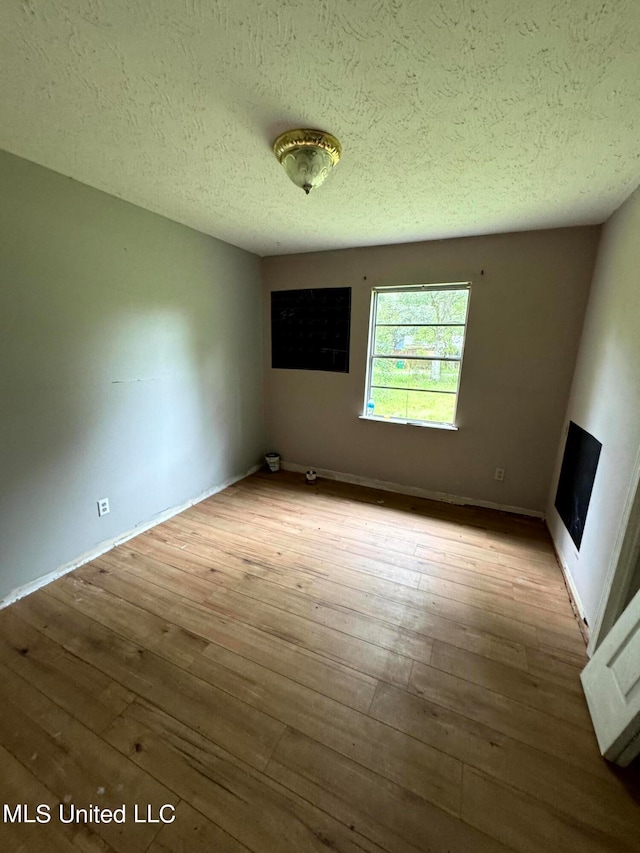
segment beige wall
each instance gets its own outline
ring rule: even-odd
[[[559,553],[570,574],[588,622],[594,624],[608,573],[615,565],[621,543],[621,523],[634,491],[633,477],[640,461],[640,189],[608,220],[603,229],[575,374],[565,420],[565,432],[570,419],[602,441],[602,449],[580,550],[576,550],[553,505],[564,444],[564,432],[559,448],[548,508],[548,523]]]
[[[10,155],[0,152],[0,444],[0,598],[131,529],[245,471],[262,457],[263,445],[261,308],[259,258]],[[99,520],[95,502],[104,496],[111,500],[111,514]]]
[[[597,226],[265,258],[262,265],[265,296],[265,396],[268,441],[285,461],[533,511],[544,511],[582,324],[599,234]],[[373,286],[460,281],[473,281],[456,432],[359,420],[363,404],[370,293]],[[349,374],[276,369],[270,367],[270,291],[279,289],[352,286],[351,368]],[[495,467],[506,469],[505,482],[494,481]]]

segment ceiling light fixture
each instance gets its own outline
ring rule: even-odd
[[[307,194],[313,189],[321,185],[342,156],[340,142],[332,135],[323,131],[312,129],[295,129],[282,134],[273,142],[273,152],[291,180]]]

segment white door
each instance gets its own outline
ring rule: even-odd
[[[626,767],[640,751],[640,592],[638,592],[615,623],[581,674],[581,678],[601,752],[606,759]]]

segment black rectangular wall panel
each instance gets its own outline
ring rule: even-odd
[[[567,529],[575,545],[579,550],[583,534],[590,500],[602,445],[598,440],[574,423],[570,421],[555,502],[555,506]]]
[[[272,367],[281,368],[328,371],[349,373],[349,356],[351,288],[319,288],[271,292]]]

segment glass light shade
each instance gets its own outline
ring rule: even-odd
[[[325,149],[310,147],[298,147],[285,154],[281,162],[287,174],[294,184],[303,189],[307,193],[321,185],[327,177],[333,166],[333,161],[331,156]]]
[[[341,146],[337,139],[330,134],[323,131],[311,129],[298,129],[284,132],[273,142],[273,150],[276,157],[283,166],[291,181],[307,193],[322,184],[332,169],[339,161],[341,154]]]

